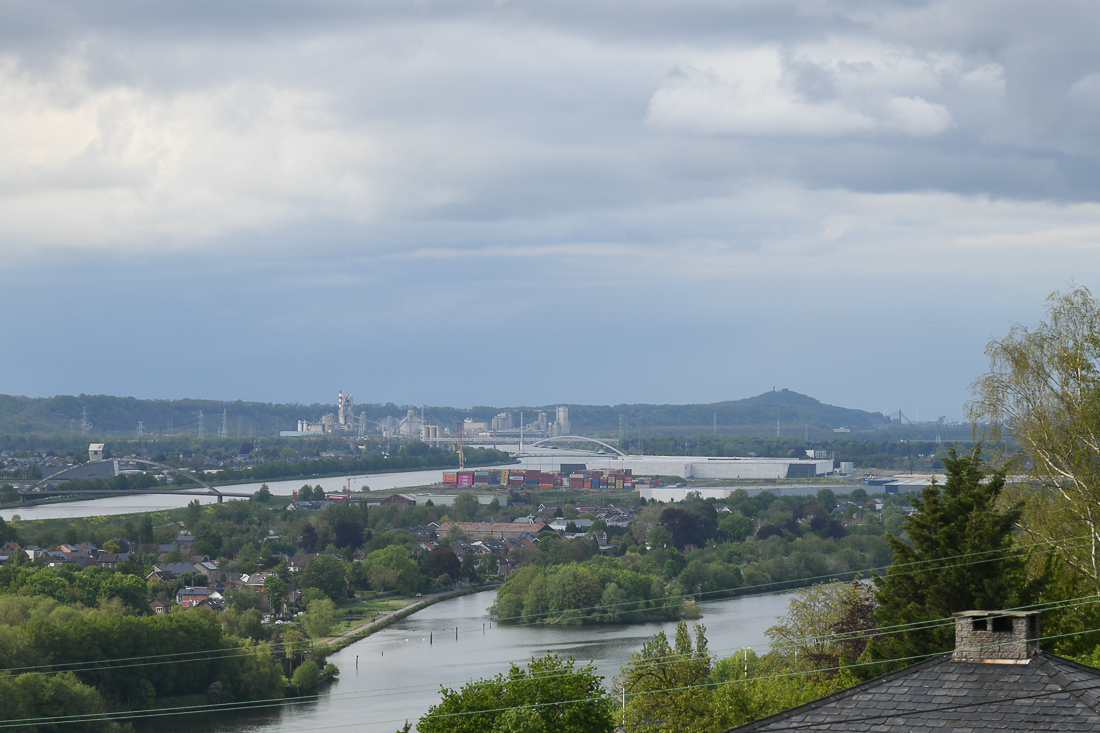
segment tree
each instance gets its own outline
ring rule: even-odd
[[[309,560],[302,574],[300,584],[302,588],[317,588],[331,599],[336,600],[347,598],[347,584],[344,573],[343,563],[338,559],[329,555],[318,555]]]
[[[468,549],[462,556],[460,572],[461,576],[472,582],[480,582],[481,579],[477,569],[477,556],[473,551]]]
[[[311,637],[316,638],[327,636],[332,630],[336,623],[336,604],[331,600],[326,598],[311,601],[308,606],[307,612],[304,618],[304,625]]]
[[[431,551],[428,557],[428,566],[433,579],[443,574],[447,574],[452,577],[459,577],[461,570],[461,563],[456,553],[452,550],[441,547],[437,547]]]
[[[278,614],[281,606],[287,601],[288,595],[287,584],[276,575],[271,575],[264,579],[264,595],[272,612]]]
[[[857,581],[821,583],[796,591],[789,601],[787,615],[778,619],[779,623],[769,628],[765,633],[771,640],[773,650],[787,658],[789,666],[815,670],[824,670],[824,677],[834,677],[843,659],[850,663],[861,655],[877,625],[873,616],[876,605],[873,586]]]
[[[602,687],[602,679],[591,665],[576,669],[574,660],[549,653],[545,657],[534,659],[524,669],[513,664],[508,674],[467,683],[461,690],[441,689],[442,700],[418,721],[417,730],[421,733],[513,733],[610,733],[614,727],[613,706]]]
[[[202,506],[198,499],[195,499],[187,504],[187,527],[194,530],[200,520],[202,512]]]
[[[271,499],[272,495],[270,490],[266,483],[265,483],[256,491],[253,497],[256,501],[262,504],[268,503]]]
[[[462,492],[455,498],[454,505],[454,510],[458,521],[469,521],[473,519],[480,507],[479,499],[471,492]]]
[[[660,524],[671,533],[673,546],[682,551],[688,546],[700,547],[703,543],[695,515],[677,507],[668,507],[661,513]]]
[[[834,492],[831,489],[823,488],[817,491],[816,496],[817,503],[821,504],[826,510],[831,512],[837,505],[837,500]]]
[[[364,539],[364,534],[362,526],[358,521],[342,517],[336,520],[334,527],[335,543],[338,548],[349,548],[355,550],[362,546]]]
[[[369,567],[368,576],[373,589],[397,589],[404,594],[410,594],[420,589],[424,582],[419,566],[410,556],[408,551],[401,545],[392,545],[370,553],[363,562]]]
[[[312,553],[315,549],[317,544],[318,538],[316,530],[311,523],[307,522],[303,527],[299,541],[300,547],[308,553]]]
[[[711,688],[707,686],[712,668],[703,625],[695,625],[696,644],[693,650],[691,636],[684,620],[677,624],[674,648],[670,646],[664,632],[660,632],[642,646],[641,651],[634,653],[616,681],[616,687],[624,687],[627,700],[625,716],[627,730],[678,733],[702,733],[713,730],[708,719],[711,706]]]
[[[1014,472],[1027,473],[1034,485],[1011,488],[1011,497],[1027,499],[1021,527],[1034,542],[1052,542],[1070,537],[1087,538],[1062,545],[1061,558],[1097,592],[1100,588],[1100,456],[1100,304],[1085,287],[1077,287],[1065,293],[1055,292],[1048,297],[1046,319],[1033,329],[1018,324],[1002,339],[990,341],[986,348],[991,370],[974,383],[975,399],[967,406],[970,418],[985,425],[986,437],[996,446],[995,461]]]
[[[301,692],[310,690],[317,685],[320,677],[320,670],[317,664],[312,660],[306,660],[303,664],[296,669],[292,677],[291,682],[294,688]]]
[[[944,460],[947,478],[942,488],[934,482],[910,500],[916,510],[902,525],[912,546],[889,534],[885,537],[894,551],[894,560],[883,577],[875,576],[879,606],[875,617],[881,626],[894,626],[950,618],[953,612],[968,610],[1000,610],[1028,604],[1040,586],[1028,582],[1024,572],[1027,559],[1023,553],[1013,551],[1013,529],[1022,514],[1019,504],[998,508],[998,499],[1005,487],[1004,473],[987,474],[982,470],[980,446],[976,446],[970,455],[959,457],[953,448]],[[877,659],[910,657],[951,650],[954,643],[954,627],[949,624],[936,624],[882,637],[873,643]]]
[[[152,519],[149,515],[142,516],[139,532],[139,543],[145,545],[153,544],[154,538]]]
[[[719,523],[718,534],[719,539],[727,540],[733,542],[743,542],[749,535],[753,534],[756,528],[752,520],[749,518],[739,514],[731,514],[722,518]]]

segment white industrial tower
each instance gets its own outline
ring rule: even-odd
[[[228,438],[227,419],[227,412],[225,408],[223,408],[223,413],[219,435],[220,438]]]

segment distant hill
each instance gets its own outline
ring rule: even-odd
[[[618,432],[618,415],[624,415],[624,432],[663,432],[672,433],[709,432],[717,426],[718,432],[746,434],[774,434],[777,419],[784,434],[789,434],[794,428],[806,426],[811,430],[821,431],[844,427],[854,431],[871,430],[888,425],[890,419],[879,413],[827,405],[809,396],[783,389],[739,400],[689,405],[619,405],[611,407],[570,406],[570,418],[575,428],[593,432]]]
[[[141,421],[147,434],[197,434],[201,410],[207,437],[217,436],[224,412],[229,436],[264,436],[295,428],[299,419],[315,420],[336,409],[335,404],[281,404],[236,401],[226,402],[199,399],[151,400],[99,395],[63,396],[40,398],[0,395],[0,434],[79,434],[82,415],[86,408],[91,435],[134,435]],[[719,433],[751,435],[774,434],[776,419],[786,435],[803,426],[819,432],[845,426],[854,431],[871,430],[890,424],[883,414],[828,405],[806,395],[784,389],[744,399],[707,404],[681,405],[624,404],[612,406],[568,405],[572,432],[584,434],[617,434],[621,424],[625,435],[640,432],[663,432],[674,434],[712,431],[716,421]],[[500,411],[523,412],[526,423],[534,420],[538,411],[546,411],[552,422],[555,405],[501,408],[482,406],[466,409],[436,406],[423,407],[425,419],[448,427],[467,417],[487,421]],[[356,415],[363,411],[371,421],[390,416],[402,418],[410,408],[420,412],[420,406],[370,403],[355,405]]]

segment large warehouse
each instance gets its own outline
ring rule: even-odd
[[[833,460],[769,458],[724,458],[653,456],[629,456],[609,461],[605,459],[592,463],[589,468],[604,468],[609,464],[614,468],[631,469],[635,476],[657,475],[681,477],[685,479],[785,479],[822,477],[833,472]]]

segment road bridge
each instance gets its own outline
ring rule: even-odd
[[[26,492],[21,494],[21,501],[27,501],[26,494],[32,494],[31,498],[52,495],[93,494],[155,494],[174,493],[208,495],[217,496],[219,505],[225,496],[236,497],[251,497],[251,494],[229,493],[221,491],[196,475],[189,470],[177,468],[145,459],[128,457],[117,459],[121,463],[146,465],[181,474],[199,484],[201,488],[186,487],[175,489],[142,489],[119,491],[106,490],[56,489],[39,490],[38,487],[44,483],[56,481],[58,477],[97,462],[90,461],[66,468],[36,482]]]
[[[597,439],[583,436],[569,435],[546,438],[530,442],[527,447],[532,448],[536,448],[545,446],[549,447],[553,443],[574,443],[591,444],[607,450],[605,452],[610,452],[620,457],[627,457],[618,448]],[[525,455],[522,452],[517,454],[517,457]]]

